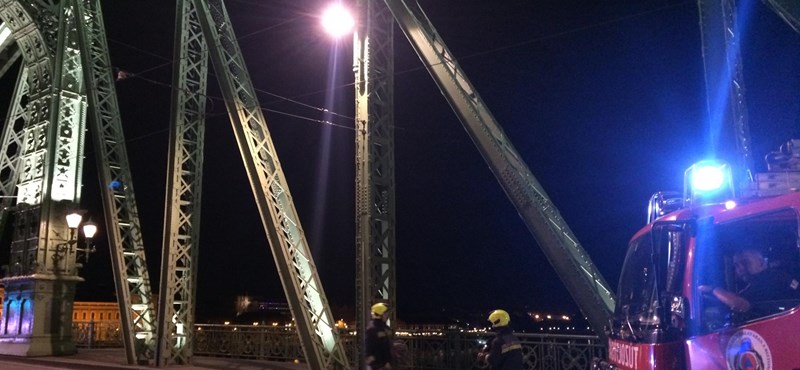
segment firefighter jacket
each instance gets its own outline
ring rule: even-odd
[[[366,363],[373,369],[381,369],[391,361],[391,331],[383,320],[379,318],[371,321],[366,330],[366,347],[365,351],[366,357]]]
[[[497,334],[491,343],[490,350],[487,360],[490,365],[492,370],[523,370],[523,359],[521,345],[519,341],[514,335],[511,328],[507,326],[497,328]]]

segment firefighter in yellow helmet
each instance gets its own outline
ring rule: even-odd
[[[496,336],[491,342],[488,351],[482,351],[479,355],[479,359],[487,361],[492,370],[523,370],[523,357],[520,343],[509,326],[510,318],[508,312],[498,309],[490,313],[488,320],[492,325],[496,332]]]
[[[388,316],[389,307],[384,303],[376,303],[371,308],[372,319],[366,330],[365,340],[366,344],[365,353],[366,358],[365,361],[368,370],[388,370],[392,368],[390,363],[391,357],[391,349],[392,343],[391,338],[392,334],[385,322]]]

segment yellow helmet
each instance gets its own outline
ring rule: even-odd
[[[487,320],[492,323],[492,327],[508,326],[510,319],[509,313],[504,310],[499,309],[492,311]]]
[[[388,305],[384,303],[380,302],[373,305],[372,305],[371,309],[371,313],[375,316],[379,317],[386,313],[389,309]]]

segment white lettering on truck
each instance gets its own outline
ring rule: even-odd
[[[614,343],[614,347],[609,351],[610,360],[619,365],[625,366],[631,368],[635,368],[638,363],[639,357],[639,353],[640,347],[632,346],[616,342],[618,343]]]

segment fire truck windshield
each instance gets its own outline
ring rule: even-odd
[[[623,268],[618,289],[618,299],[615,315],[613,333],[623,339],[654,343],[673,337],[673,316],[676,312],[682,315],[681,308],[673,308],[676,299],[680,299],[680,280],[683,274],[683,263],[685,246],[692,223],[688,222],[655,222],[650,232],[636,239],[630,244]]]
[[[798,247],[798,217],[796,211],[787,208],[758,214],[743,210],[739,218],[729,211],[724,222],[717,222],[713,217],[676,221],[653,223],[648,233],[641,234],[630,243],[618,285],[618,298],[610,335],[615,338],[638,343],[659,343],[723,330],[782,313],[800,307],[800,255]]]

